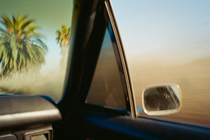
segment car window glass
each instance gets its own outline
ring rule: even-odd
[[[109,35],[113,33],[114,32],[109,32],[108,28],[107,28],[104,39],[99,57],[94,75],[88,95],[85,103],[98,105],[110,108],[121,109],[125,109],[126,107],[125,96],[125,92],[123,88],[122,82],[118,65],[113,47],[114,42],[113,41],[115,40],[111,40],[111,36]]]
[[[21,95],[49,95],[54,101],[58,102],[61,98],[63,94],[64,81],[69,47],[69,40],[71,33],[71,21],[72,7],[73,3],[72,0],[63,0],[59,1],[55,0],[38,0],[34,1],[22,0],[9,0],[5,1],[1,1],[0,8],[0,84],[0,94]]]
[[[210,119],[210,93],[209,95],[210,87],[209,85],[210,81],[210,13],[210,1],[206,0],[172,0],[159,0],[161,1],[152,0],[148,1],[144,0],[133,0],[132,2],[123,0],[123,1],[112,1],[114,11],[122,39],[132,80],[137,108],[142,106],[140,93],[144,87],[154,84],[167,83],[174,83],[180,86],[182,93],[182,108],[178,113],[170,115],[155,117],[156,118],[191,123],[195,123],[205,125],[210,125],[209,117]],[[142,116],[148,116],[142,112],[139,114]]]

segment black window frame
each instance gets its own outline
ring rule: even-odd
[[[104,18],[106,21],[107,28],[105,29],[107,30],[111,40],[112,46],[111,46],[113,50],[116,62],[117,62],[118,71],[120,75],[120,80],[122,87],[124,98],[125,99],[126,107],[125,109],[107,105],[108,106],[104,105],[105,106],[92,103],[88,103],[88,102],[85,104],[89,104],[111,109],[116,110],[126,111],[126,110],[130,112],[130,107],[129,103],[128,90],[127,90],[125,78],[123,69],[122,62],[120,57],[120,53],[118,49],[118,45],[116,41],[116,39],[113,28],[112,27],[110,19],[108,15],[107,9],[105,7],[104,10]],[[97,65],[99,62],[98,60]],[[99,92],[98,94],[100,94]]]
[[[120,65],[119,69],[123,75],[121,75],[121,79],[122,79],[125,81],[124,84],[126,88],[127,92],[126,101],[128,102],[127,104],[129,107],[129,111],[127,108],[127,110],[132,118],[136,118],[137,116],[135,101],[135,98],[132,86],[132,83],[130,75],[129,70],[126,59],[125,52],[123,46],[123,45],[120,34],[114,14],[111,3],[109,0],[105,0],[104,2],[109,19],[110,23],[110,24],[108,27],[110,31],[112,27],[113,34],[115,38],[116,45],[117,46],[113,48],[116,48],[115,52],[119,53],[116,56],[115,54],[117,60],[122,60],[120,61],[121,65],[119,64],[117,65]],[[118,61],[117,61],[118,63],[120,62]]]
[[[133,92],[132,85],[128,68],[125,54],[119,31],[117,25],[116,19],[115,19],[112,7],[110,1],[106,0],[104,2],[104,13],[103,15],[106,21],[108,31],[109,31],[110,38],[112,41],[112,45],[114,50],[115,56],[118,65],[119,73],[120,71],[120,76],[122,83],[126,104],[126,110],[116,108],[112,107],[104,107],[99,105],[93,104],[84,104],[78,109],[84,110],[88,110],[95,111],[103,113],[104,112],[112,114],[112,113],[122,115],[127,115],[133,118],[137,118],[137,115],[135,103],[135,98]]]

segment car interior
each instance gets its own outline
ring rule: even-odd
[[[138,113],[133,92],[133,89],[125,54],[113,10],[109,0],[73,0],[73,10],[71,30],[70,47],[65,79],[62,99],[57,103],[50,97],[45,95],[0,95],[0,104],[1,108],[0,115],[0,140],[52,140],[73,139],[90,140],[121,139],[210,139],[210,133],[209,128],[193,124],[187,124],[183,122],[176,122],[160,120],[150,117],[149,115],[156,115],[173,114],[180,110],[182,105],[181,91],[177,85],[155,85],[152,87],[146,87],[142,96],[144,105],[141,111],[146,109],[145,113],[150,114],[146,117],[138,116]],[[164,100],[155,102],[153,97]],[[159,107],[152,104],[159,104]]]

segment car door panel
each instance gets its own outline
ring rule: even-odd
[[[154,120],[146,118],[138,118],[134,119],[129,116],[125,115],[110,115],[107,113],[101,112],[101,113],[93,111],[89,111],[85,110],[87,111],[81,111],[80,113],[78,112],[77,120],[75,124],[80,125],[76,127],[80,130],[75,130],[80,132],[88,138],[99,139],[155,139],[208,139],[210,138],[210,134],[209,130],[201,127],[196,126],[192,126],[184,124],[180,124],[175,122],[171,122],[156,120]]]

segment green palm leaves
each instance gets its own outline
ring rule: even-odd
[[[48,52],[48,47],[44,44],[42,40],[40,40],[44,37],[40,34],[35,32],[35,30],[39,28],[38,27],[31,24],[34,23],[34,20],[25,20],[29,17],[28,16],[24,16],[20,18],[19,14],[17,14],[17,17],[12,16],[12,20],[11,20],[5,15],[1,16],[2,21],[1,19],[0,23],[5,27],[4,29],[0,28],[0,62],[2,63],[1,70],[1,74],[3,75],[7,73],[9,73],[13,71],[20,72],[24,70],[29,71],[36,71],[36,73],[39,69],[40,71],[41,65],[45,63],[45,60],[44,55],[45,57],[47,50]]]
[[[67,28],[64,24],[61,28],[61,30],[57,30],[56,33],[57,33],[57,37],[56,39],[59,44],[60,42],[61,52],[62,57],[60,61],[60,65],[61,69],[64,69],[66,67],[68,55],[69,47],[69,43],[71,34],[71,30],[70,26],[67,30]]]

